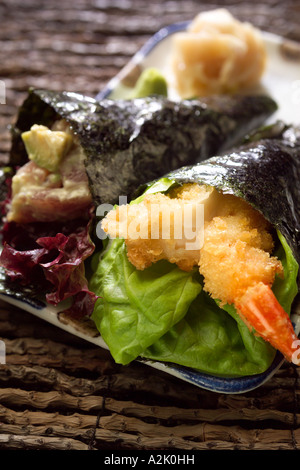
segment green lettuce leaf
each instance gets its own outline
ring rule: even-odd
[[[216,301],[212,300],[203,290],[191,305],[186,316],[165,335],[157,341],[143,353],[143,357],[159,361],[169,362],[193,368],[208,373],[221,376],[242,376],[255,374],[263,372],[271,365],[276,351],[269,344],[249,330],[232,305],[226,305],[221,309]],[[284,270],[284,278],[277,277],[273,285],[273,290],[279,302],[288,314],[290,314],[292,303],[298,291],[297,283],[298,265],[294,258],[291,250],[283,236],[278,231],[278,237],[281,243],[274,254],[281,260]]]
[[[271,363],[275,354],[275,350],[260,338],[255,336],[238,317],[234,318],[234,309],[232,308],[232,316],[218,306],[203,290],[191,305],[185,318],[168,331],[161,339],[157,341],[142,354],[144,358],[172,363],[188,367],[210,374],[229,377],[251,375],[264,371]]]
[[[284,272],[284,277],[283,279],[277,276],[273,285],[272,289],[277,299],[285,311],[290,315],[293,301],[296,296],[298,292],[298,285],[297,281],[299,266],[293,255],[293,253],[284,236],[277,230],[277,235],[280,242],[275,254],[281,261],[283,266]]]
[[[202,289],[197,272],[184,272],[175,265],[162,260],[143,271],[139,271],[128,261],[125,244],[122,239],[117,239],[110,242],[102,256],[97,268],[90,281],[90,288],[101,297],[96,304],[92,317],[96,325],[116,362],[126,364],[137,358],[142,352],[167,332],[175,324],[185,316],[190,305]]]
[[[201,276],[197,272],[188,273],[165,261],[157,263],[143,271],[136,270],[128,260],[124,241],[117,239],[109,242],[100,259],[94,261],[95,270],[89,287],[101,297],[97,302],[93,315],[93,320],[108,346],[116,362],[126,364],[139,357],[181,365],[219,376],[242,376],[260,373],[266,370],[271,364],[276,352],[269,344],[251,332],[237,314],[234,307],[227,305],[222,308],[202,290]],[[284,266],[284,279],[277,277],[273,286],[274,293],[285,310],[290,313],[292,302],[298,290],[297,283],[298,266],[287,243],[282,235],[278,233],[280,243],[276,253]]]

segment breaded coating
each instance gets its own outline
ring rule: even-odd
[[[210,293],[213,298],[220,299],[222,303],[232,304],[244,294],[248,288],[254,286],[260,282],[272,286],[276,274],[283,274],[283,269],[280,261],[276,257],[271,257],[266,248],[272,248],[272,240],[270,234],[264,230],[258,231],[252,219],[241,212],[237,215],[221,217],[216,217],[205,226],[205,242],[200,252],[199,270],[204,277],[204,289]]]
[[[231,195],[221,194],[211,187],[194,184],[187,184],[174,189],[167,195],[161,193],[149,194],[142,202],[119,207],[107,215],[102,224],[102,229],[112,237],[123,237],[126,243],[128,258],[137,269],[142,270],[162,259],[175,263],[183,270],[189,271],[197,265],[204,278],[204,288],[214,297],[225,303],[232,303],[234,298],[243,294],[247,288],[260,280],[271,286],[276,273],[283,273],[280,261],[270,255],[273,249],[273,240],[269,231],[270,227],[264,217],[243,200]],[[196,222],[196,214],[201,206],[204,210],[202,225]]]

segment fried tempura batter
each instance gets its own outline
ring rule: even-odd
[[[269,254],[273,246],[272,239],[269,233],[264,230],[258,231],[249,215],[240,214],[221,217],[216,217],[205,227],[205,242],[200,252],[199,269],[204,278],[204,287],[214,298],[219,299],[224,303],[232,304],[245,293],[248,288],[260,282],[271,286],[277,273],[282,275],[282,266],[280,261]]]
[[[162,259],[175,263],[182,269],[188,271],[199,264],[199,269],[205,280],[205,287],[214,297],[230,303],[237,293],[243,293],[245,289],[260,279],[269,284],[273,283],[275,274],[282,271],[281,263],[269,254],[273,248],[273,242],[267,221],[246,202],[234,196],[221,194],[211,187],[194,184],[187,184],[173,190],[167,195],[159,193],[147,195],[141,203],[118,207],[107,215],[102,224],[103,229],[113,237],[124,237],[126,243],[128,258],[137,269],[141,270]],[[196,240],[196,212],[199,205],[203,205],[205,223],[203,244],[197,249],[188,249],[191,240],[184,225],[190,215],[194,225],[190,231]],[[199,229],[204,230],[202,225]]]

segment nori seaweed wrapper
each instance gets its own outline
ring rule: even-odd
[[[191,183],[207,184],[214,187],[224,193],[231,194],[242,198],[263,214],[266,219],[285,237],[297,262],[300,263],[300,127],[290,127],[283,129],[277,136],[249,142],[229,153],[213,157],[195,165],[183,167],[164,175],[178,184]],[[136,192],[136,197],[145,190],[145,186],[141,186]]]
[[[163,97],[154,97],[114,101],[107,99],[99,102],[92,98],[74,93],[30,89],[28,96],[20,108],[16,124],[12,129],[11,165],[22,165],[28,160],[20,134],[29,129],[34,124],[41,124],[49,127],[58,119],[65,119],[78,137],[86,155],[85,165],[95,205],[105,203],[116,204],[120,195],[130,198],[135,188],[174,169],[201,161],[226,149],[240,141],[247,133],[258,127],[278,108],[272,98],[265,96],[231,96],[205,98],[202,102],[197,100],[175,102]]]

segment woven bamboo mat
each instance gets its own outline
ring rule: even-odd
[[[179,450],[185,451],[204,450],[300,450],[299,370],[287,364],[265,385],[254,391],[239,395],[224,395],[205,391],[138,363],[124,367],[115,365],[108,352],[91,345],[27,313],[3,303],[0,306],[0,337],[6,344],[6,365],[0,365],[0,449],[114,450],[120,449]],[[0,3],[1,26],[0,31],[0,78],[6,84],[6,105],[0,105],[0,157],[2,162],[6,161],[10,142],[7,127],[13,120],[18,107],[30,86],[80,92],[93,96],[116,74],[155,31],[167,24],[192,18],[200,11],[219,6],[229,5],[232,12],[242,20],[248,20],[262,29],[279,34],[289,39],[300,41],[300,4],[294,1],[279,2],[274,0],[218,3],[187,1],[98,0],[70,2],[66,0],[7,0]]]

